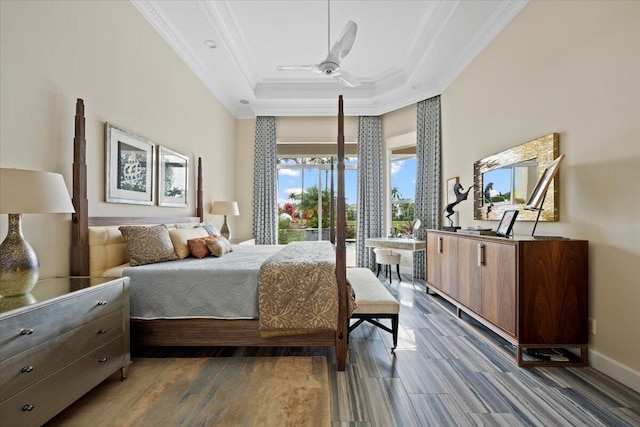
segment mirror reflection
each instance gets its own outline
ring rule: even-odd
[[[519,210],[518,221],[524,220],[535,221],[538,213],[525,210],[526,204],[534,190],[539,178],[545,170],[559,156],[559,134],[552,133],[474,162],[474,183],[473,187],[474,213],[474,220],[500,220],[505,211],[512,210]],[[556,202],[558,190],[557,180],[552,180],[550,188],[546,195],[539,221],[559,221],[559,211]]]
[[[538,163],[536,158],[510,165],[503,166],[486,172],[482,174],[483,190],[483,206],[524,204],[528,200],[537,182]]]

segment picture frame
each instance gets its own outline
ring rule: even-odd
[[[105,198],[107,203],[119,203],[143,205],[154,205],[155,201],[154,195],[155,185],[155,150],[156,144],[150,140],[120,127],[110,123],[106,123],[105,130],[106,163],[105,168]]]
[[[519,211],[517,210],[508,210],[504,212],[501,220],[496,231],[496,235],[502,237],[507,237],[511,234],[513,226],[518,215]]]
[[[529,199],[526,204],[525,210],[541,210],[549,187],[552,181],[558,173],[560,165],[564,159],[565,155],[559,155],[544,171],[533,190]]]
[[[188,207],[189,158],[186,156],[163,146],[158,146],[158,206],[175,207]]]

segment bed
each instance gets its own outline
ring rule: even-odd
[[[266,337],[260,330],[260,321],[252,315],[240,315],[231,320],[204,315],[182,316],[169,313],[158,317],[142,315],[131,320],[132,346],[265,346],[269,347],[292,346],[327,346],[335,348],[337,370],[344,371],[346,366],[350,295],[346,278],[346,257],[345,238],[346,226],[344,184],[344,124],[343,101],[341,95],[338,100],[337,180],[336,217],[331,221],[332,227],[331,233],[335,249],[335,282],[337,286],[337,327],[333,330],[316,331],[312,333],[278,334]],[[104,271],[122,264],[122,260],[109,249],[110,242],[119,245],[123,242],[116,231],[120,225],[141,225],[164,224],[174,228],[193,227],[203,221],[202,159],[198,159],[198,168],[195,215],[188,217],[97,217],[89,215],[87,198],[86,149],[84,107],[84,101],[78,98],[76,106],[73,173],[73,203],[76,211],[72,218],[72,241],[70,261],[70,274],[76,276],[94,276],[98,270]],[[135,285],[132,281],[132,299],[136,297]],[[97,251],[95,240],[99,242]]]

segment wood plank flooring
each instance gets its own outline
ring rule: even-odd
[[[47,423],[45,427],[79,427],[96,426],[105,427],[216,426],[253,427],[257,426],[324,427],[330,424],[330,388],[328,383],[327,362],[324,357],[269,357],[259,358],[237,357],[223,358],[202,358],[139,358],[129,369],[128,379],[123,383],[117,375],[112,376]]]
[[[361,325],[351,334],[349,359],[346,372],[336,372],[333,350],[321,348],[181,348],[145,349],[134,353],[134,357],[229,356],[252,357],[289,355],[324,355],[328,358],[332,405],[332,426],[511,426],[640,426],[640,394],[591,368],[520,368],[514,363],[512,347],[470,319],[460,320],[436,297],[426,295],[424,285],[410,283],[410,277],[403,276],[403,281],[383,282],[401,303],[399,343],[395,355],[390,352],[392,342],[391,335],[368,324]]]

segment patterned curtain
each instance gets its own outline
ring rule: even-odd
[[[254,175],[253,204],[253,233],[256,244],[272,245],[277,243],[277,172],[276,131],[275,118],[259,116],[256,121],[255,136]]]
[[[414,218],[420,218],[422,222],[422,227],[417,238],[424,238],[426,228],[439,228],[441,219],[441,170],[441,135],[440,112],[440,95],[417,103],[417,113],[416,186]],[[413,273],[415,278],[425,279],[426,267],[426,261],[424,252],[415,252],[413,261],[414,269]]]
[[[383,213],[382,136],[380,117],[359,117],[358,132],[358,168],[357,191],[357,222],[356,243],[357,267],[375,268],[375,258],[372,248],[365,247],[365,238],[383,237]]]

